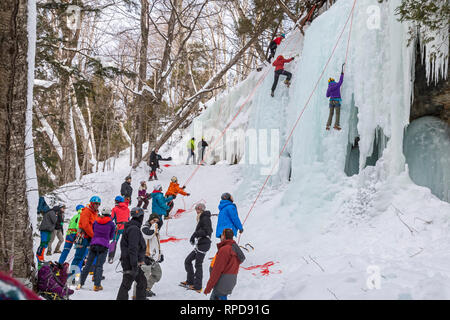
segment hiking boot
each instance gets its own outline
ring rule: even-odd
[[[337,125],[336,124],[333,128],[336,130],[339,130],[337,131],[341,130],[341,127]]]
[[[52,254],[50,250],[46,252],[47,257],[48,256],[51,256]]]
[[[326,130],[329,131],[330,130],[330,126],[326,126]]]
[[[289,86],[290,88],[290,81],[289,80],[285,80],[284,82],[288,88]]]
[[[104,289],[103,288],[100,284],[100,286],[95,286],[94,284],[94,289],[92,290],[96,291],[100,291]]]
[[[149,289],[146,289],[146,297],[150,297],[155,296],[157,295]]]
[[[59,250],[55,250],[54,253],[57,254],[55,253],[60,253],[62,252],[58,249]]]
[[[188,288],[190,290],[192,290],[198,293],[201,293],[202,292],[202,288],[198,289],[195,289],[193,285],[189,285]]]

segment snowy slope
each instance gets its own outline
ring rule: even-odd
[[[237,285],[231,299],[450,299],[450,239],[449,232],[450,204],[439,200],[427,188],[418,186],[411,181],[403,154],[403,133],[409,117],[413,59],[412,51],[406,46],[408,26],[399,23],[393,13],[400,0],[393,0],[380,5],[376,0],[357,1],[356,5],[345,80],[342,92],[341,132],[324,131],[329,106],[325,97],[328,76],[338,77],[345,57],[348,32],[348,26],[326,71],[302,116],[281,160],[277,163],[278,154],[313,89],[351,11],[353,0],[339,0],[333,7],[318,18],[307,29],[304,37],[297,31],[291,32],[277,51],[287,57],[300,53],[300,57],[285,67],[294,74],[290,90],[280,80],[274,99],[269,96],[273,79],[272,66],[253,73],[239,85],[206,104],[208,108],[183,135],[184,140],[170,148],[174,166],[166,168],[160,176],[164,190],[174,174],[182,184],[192,175],[187,188],[192,197],[177,200],[175,208],[191,208],[197,201],[206,201],[207,208],[216,214],[221,193],[230,191],[235,197],[241,220],[245,221],[241,244],[249,242],[257,249],[249,253],[239,274]],[[85,203],[93,193],[100,195],[106,204],[111,206],[125,176],[130,172],[127,150],[116,161],[116,171],[88,175],[79,182],[60,188],[62,200],[72,208],[80,202]],[[186,240],[177,242],[163,244],[164,259],[162,280],[154,286],[155,299],[208,299],[204,295],[186,291],[176,285],[184,279],[184,259],[192,248]],[[186,141],[193,136],[198,139],[204,135],[211,144],[234,118],[224,139],[216,145],[215,152],[206,163],[222,163],[214,166],[184,166]],[[115,272],[115,264],[105,266],[104,292],[95,293],[89,280],[83,290],[76,292],[72,299],[115,299],[122,275]],[[194,214],[189,212],[163,226],[163,237],[189,238],[195,226]],[[353,142],[359,134],[359,174],[348,177],[344,172],[348,144]],[[374,147],[374,141],[380,142],[380,156],[375,166],[364,166]],[[132,172],[135,194],[139,181],[147,178],[148,170],[143,166]],[[269,171],[274,165],[276,170],[254,208],[250,209]],[[379,26],[368,25],[369,6],[379,8]],[[256,131],[257,149],[242,138],[242,133],[252,136]],[[204,264],[204,286],[208,278],[208,259]],[[277,153],[270,148],[277,143],[271,137],[279,139]],[[167,145],[162,152],[165,157],[169,155]],[[214,256],[214,244],[207,256]],[[237,160],[239,165],[226,165]],[[239,142],[235,148],[234,135]],[[256,156],[256,164],[250,161]]]

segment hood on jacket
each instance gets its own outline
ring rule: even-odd
[[[125,202],[121,202],[117,204],[116,207],[124,208],[128,208],[127,204]]]
[[[236,207],[236,206],[232,201],[228,200],[221,200],[218,207],[219,209],[220,210],[221,210],[227,206],[232,205]]]
[[[107,224],[107,223],[112,221],[110,216],[99,216],[98,218],[97,216],[96,222],[100,224]]]

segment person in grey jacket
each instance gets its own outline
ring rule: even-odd
[[[44,260],[44,252],[47,247],[51,237],[51,235],[55,228],[57,221],[57,217],[56,212],[60,210],[60,206],[55,206],[50,210],[44,213],[39,229],[40,230],[41,240],[40,245],[37,250],[36,255],[38,262],[38,266],[40,266]]]
[[[64,213],[66,208],[65,205],[61,205],[63,206],[56,206],[51,210],[55,210],[55,212],[57,219],[54,230],[51,234],[50,240],[48,244],[47,256],[52,254],[52,244],[55,238],[59,238],[57,244],[53,253],[61,253],[60,247],[64,242],[63,226],[64,222]]]

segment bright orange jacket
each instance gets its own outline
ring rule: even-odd
[[[172,182],[171,182],[167,191],[165,194],[166,197],[170,196],[174,196],[178,195],[178,193],[183,195],[186,196],[187,194],[179,185],[178,183]]]
[[[93,225],[98,215],[98,211],[94,211],[89,205],[82,209],[80,216],[79,223],[79,228],[83,230],[89,238],[93,238],[94,234],[93,229]]]

